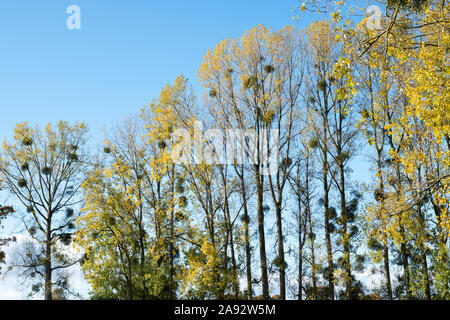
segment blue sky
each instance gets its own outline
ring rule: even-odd
[[[40,125],[61,120],[80,120],[87,121],[96,139],[102,125],[121,120],[124,116],[136,112],[158,94],[161,87],[182,73],[196,83],[196,73],[205,52],[223,38],[239,36],[251,27],[261,24],[277,29],[292,22],[293,11],[298,1],[249,0],[243,1],[196,1],[88,0],[54,1],[16,0],[0,2],[0,9],[0,104],[1,116],[0,137],[10,136],[16,123],[24,121]],[[73,3],[81,8],[81,30],[67,30],[66,25],[66,8]],[[308,24],[296,22],[299,28]]]
[[[263,0],[241,1],[207,1],[81,0],[64,1],[60,0],[16,0],[0,2],[0,140],[6,137],[10,138],[16,123],[26,121],[33,125],[43,126],[47,123],[61,120],[74,121],[86,121],[91,129],[93,143],[101,142],[103,135],[101,128],[120,120],[131,113],[136,113],[158,95],[161,87],[172,81],[180,74],[184,74],[196,85],[196,73],[206,51],[224,38],[238,36],[254,26],[261,24],[278,29],[292,22],[293,11],[298,3],[294,0],[284,1]],[[26,292],[16,285],[15,272],[4,279],[0,278],[1,298],[26,298]],[[74,4],[81,8],[81,30],[70,30],[66,28],[67,7]],[[87,289],[84,281],[78,280],[77,288],[85,295]],[[3,232],[12,231],[14,222],[10,218]],[[12,253],[16,248],[10,247],[7,253]]]
[[[32,125],[43,125],[61,120],[74,121],[86,121],[91,129],[92,143],[101,143],[103,135],[102,127],[111,125],[132,113],[136,113],[158,95],[161,87],[183,73],[196,86],[196,73],[206,51],[224,38],[240,36],[247,30],[259,24],[276,29],[293,23],[299,28],[306,27],[317,15],[304,16],[300,21],[292,21],[293,11],[300,2],[293,0],[276,1],[272,0],[185,1],[119,0],[26,0],[2,0],[0,5],[0,140],[11,137],[15,123],[27,121]],[[66,26],[67,15],[66,10],[69,5],[78,5],[81,10],[81,30],[69,30]],[[12,278],[4,280],[0,279],[0,285],[7,289],[9,297],[21,297],[19,289],[15,287]],[[354,169],[356,180],[368,176],[367,164],[357,161]]]

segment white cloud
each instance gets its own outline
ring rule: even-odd
[[[31,237],[21,234],[13,234],[8,236],[9,237],[15,236],[17,240],[16,242],[12,242],[8,247],[4,248],[6,255],[6,265],[2,265],[2,273],[0,277],[0,300],[14,300],[29,299],[28,294],[31,288],[24,287],[19,282],[17,271],[13,270],[5,273],[8,265],[17,250],[20,250],[23,244],[32,239]],[[80,294],[83,298],[87,298],[89,290],[89,286],[84,278],[79,264],[78,264],[67,269],[71,275],[69,280],[74,291]],[[74,249],[70,248],[69,247],[70,253],[75,253]],[[33,299],[42,299],[42,297],[37,296]]]

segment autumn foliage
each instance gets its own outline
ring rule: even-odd
[[[105,133],[103,144],[90,153],[85,123],[48,125],[43,132],[24,123],[17,125],[12,142],[4,141],[0,161],[0,183],[14,199],[29,241],[11,265],[23,270],[22,276],[30,280],[33,293],[44,291],[46,299],[71,293],[66,269],[79,264],[90,287],[92,299],[309,299],[450,299],[449,231],[450,154],[450,4],[442,0],[419,1],[385,1],[385,13],[378,28],[370,28],[367,16],[356,24],[344,11],[344,1],[335,3],[331,14],[301,30],[289,25],[276,31],[259,24],[239,37],[225,39],[206,52],[198,71],[199,93],[183,75],[163,87],[153,102]],[[216,155],[216,150],[204,147],[213,144],[213,138],[198,134],[212,128],[224,133],[230,128],[252,130],[255,141],[261,141],[265,133],[279,132],[280,142],[276,147],[277,173],[268,175],[260,154],[272,152],[270,140],[256,145],[258,158],[249,159],[250,140],[241,136],[247,158],[245,163],[199,162],[191,148]],[[327,1],[307,1],[298,7],[302,13],[325,9]],[[370,181],[360,182],[362,160],[370,164]],[[11,207],[1,207],[0,220],[13,211]],[[377,285],[369,285],[370,273],[378,279]],[[193,142],[189,150],[179,147],[188,140]]]

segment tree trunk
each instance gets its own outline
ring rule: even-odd
[[[431,300],[430,279],[429,281],[428,266],[427,264],[426,249],[422,242],[420,246],[421,252],[421,259],[423,272],[425,284],[425,293],[427,300]]]
[[[298,240],[299,250],[298,254],[299,256],[298,277],[298,300],[302,300],[303,290],[303,251],[302,230],[302,221],[301,202],[300,195],[298,195]]]
[[[170,218],[169,229],[170,227],[169,233],[170,240],[169,249],[169,299],[175,299],[175,290],[174,277],[175,269],[174,264],[175,256],[174,258],[175,252],[175,245],[174,247],[175,239],[174,229],[175,209],[174,196],[175,192],[175,188],[174,165],[172,164],[171,172],[172,176],[171,187],[171,199]]]
[[[231,256],[232,269],[233,273],[233,287],[234,291],[235,299],[239,299],[239,290],[238,273],[235,252],[233,235],[233,231],[232,227],[230,214],[229,210],[228,201],[226,200],[227,221],[230,244]]]
[[[145,251],[144,234],[144,230],[142,229],[142,225],[139,225],[139,236],[140,256],[140,260],[141,258],[140,265],[140,271],[142,279],[142,287],[143,285],[142,292],[142,299],[145,300],[147,299],[147,295],[148,291],[145,281]]]
[[[314,240],[314,234],[312,228],[312,224],[310,216],[309,219],[309,229],[310,233],[309,238],[310,236],[311,256],[311,261],[312,275],[313,295],[313,299],[317,301],[317,283],[316,268],[315,259]]]
[[[223,206],[227,233],[227,241],[229,241],[231,253],[232,277],[232,281],[235,299],[238,299],[239,295],[239,290],[238,273],[236,260],[235,253],[233,233],[233,229],[230,212],[228,199],[227,184],[227,171],[228,167],[225,165],[225,174],[224,171],[224,167],[220,167],[223,187],[224,197],[224,208]]]
[[[401,243],[401,252],[403,263],[403,267],[405,283],[405,288],[408,301],[412,299],[412,293],[410,285],[410,279],[409,268],[408,255],[405,243]],[[404,234],[404,231],[401,231],[402,235]]]
[[[447,243],[448,235],[445,228],[443,227],[441,218],[442,214],[442,210],[440,206],[435,198],[432,193],[430,193],[431,203],[432,201],[433,208],[437,221],[438,221],[437,226],[439,246],[438,245],[439,252],[439,256],[441,260],[442,265],[448,265],[448,254]],[[440,298],[445,299],[450,299],[450,295],[449,284],[448,279],[443,282],[443,291],[444,295]]]
[[[420,221],[421,234],[419,246],[420,248],[422,268],[422,272],[424,277],[424,284],[425,288],[424,289],[427,300],[431,300],[430,282],[429,278],[427,261],[426,252],[425,242],[424,238],[426,233],[425,228],[425,218],[423,215],[422,209],[421,207],[421,203],[419,203],[418,208],[418,213]],[[419,170],[419,184],[420,182],[420,168]]]
[[[346,285],[346,299],[351,301],[352,297],[352,279],[351,274],[350,251],[350,247],[348,230],[347,221],[346,202],[345,191],[345,184],[344,167],[342,164],[339,166],[340,174],[340,189],[339,187],[340,197],[341,214],[342,222],[342,233],[344,249],[344,264],[345,264],[344,268],[346,273],[345,277],[346,277],[345,281]]]
[[[388,241],[387,236],[385,232],[383,232],[383,251],[384,267],[386,283],[387,291],[389,300],[393,300],[392,288],[390,276],[389,257]]]
[[[251,301],[253,296],[252,291],[252,284],[251,261],[251,255],[250,240],[249,227],[250,219],[248,213],[245,184],[243,175],[245,174],[242,170],[242,175],[240,175],[241,181],[242,196],[244,215],[245,248],[246,260],[246,266],[247,288],[247,298]]]
[[[267,261],[265,245],[264,219],[263,204],[263,180],[260,173],[260,166],[261,165],[257,164],[254,166],[255,170],[256,185],[257,193],[257,204],[258,226],[259,240],[260,258],[261,278],[262,284],[263,298],[266,300],[270,299],[268,282],[267,265]]]
[[[281,204],[276,202],[276,217],[277,229],[278,251],[279,266],[280,296],[280,300],[286,300],[286,272],[285,270],[286,268],[284,250],[284,243],[282,227]]]
[[[325,233],[326,249],[327,253],[328,269],[328,292],[330,300],[334,300],[334,282],[333,275],[334,271],[332,251],[332,247],[329,226],[329,201],[328,186],[327,151],[325,146],[323,152],[323,158],[324,156],[322,171],[323,181],[324,203],[324,215]],[[327,140],[326,127],[324,130],[325,132],[324,139]]]
[[[384,269],[386,285],[388,297],[389,300],[393,300],[392,287],[390,273],[389,254],[388,239],[387,234],[385,230],[384,216],[382,215],[381,217],[383,229],[383,251]],[[382,149],[377,149],[377,170],[379,182],[380,190],[381,194],[384,195],[384,187],[382,172],[381,156]],[[384,196],[381,200],[382,210],[384,210]],[[384,211],[381,213],[384,214]]]
[[[140,261],[140,274],[142,286],[142,292],[141,296],[143,300],[146,300],[148,296],[148,290],[146,285],[145,274],[145,230],[143,224],[143,211],[144,211],[142,202],[139,205],[139,214],[138,218],[139,238]],[[142,191],[141,186],[139,183],[138,192],[138,199],[142,201]],[[138,175],[138,173],[135,174]]]
[[[306,176],[305,183],[306,211],[309,227],[309,235],[311,255],[311,262],[313,293],[313,299],[317,301],[317,285],[316,266],[315,262],[314,237],[312,221],[311,216],[310,198],[309,183],[309,157],[306,160],[306,170],[305,174]]]
[[[410,285],[410,278],[409,267],[408,256],[405,239],[405,233],[402,220],[400,216],[399,226],[400,236],[402,240],[401,247],[400,245],[400,250],[402,258],[403,265],[403,269],[405,284],[406,295],[408,300],[412,299],[412,293]],[[397,182],[396,180],[397,186],[396,184],[397,201],[400,198],[402,191],[400,167],[399,163],[396,160],[396,176]]]
[[[45,286],[44,290],[45,300],[52,300],[52,258],[51,237],[51,222],[50,219],[47,223],[46,238],[46,250],[45,252],[46,258],[44,266],[45,270]]]

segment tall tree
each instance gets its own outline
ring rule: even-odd
[[[147,192],[146,176],[148,172],[146,146],[140,138],[143,134],[143,126],[134,118],[130,118],[117,127],[107,140],[104,148],[105,156],[100,159],[94,169],[88,174],[88,178],[83,185],[84,199],[83,215],[77,220],[79,229],[75,242],[86,251],[82,267],[86,278],[92,287],[94,297],[98,298],[102,297],[107,298],[147,299],[156,293],[148,288],[146,282],[153,256],[149,255],[148,231],[146,227],[148,223],[147,209],[148,205],[145,197]],[[160,279],[154,279],[156,283],[161,284]]]
[[[78,205],[81,200],[78,196],[78,191],[83,181],[83,173],[88,161],[86,150],[86,143],[87,127],[83,122],[71,125],[65,122],[59,122],[54,128],[49,123],[43,133],[39,128],[33,129],[25,123],[17,125],[14,131],[14,143],[4,142],[0,164],[0,178],[3,182],[5,187],[23,206],[26,210],[22,220],[31,240],[13,265],[22,268],[24,277],[33,277],[37,275],[43,278],[43,283],[36,283],[33,287],[33,291],[38,291],[43,288],[46,301],[52,299],[53,284],[67,290],[68,284],[64,270],[79,262],[79,258],[68,253],[67,247],[70,243],[74,229],[74,219],[77,215],[72,207]]]
[[[328,295],[329,299],[333,300],[335,296],[333,251],[331,239],[332,228],[331,221],[334,217],[333,211],[330,205],[330,191],[331,187],[330,174],[332,163],[330,163],[329,156],[331,146],[330,135],[330,118],[332,115],[334,104],[331,95],[332,90],[330,89],[332,72],[333,72],[334,60],[339,56],[334,32],[329,22],[322,21],[320,22],[313,22],[308,29],[308,43],[309,53],[308,55],[310,67],[307,74],[307,90],[306,98],[308,102],[308,110],[310,118],[313,123],[314,136],[309,144],[313,148],[319,148],[321,165],[321,177],[323,188],[324,224],[324,231],[327,255],[328,266],[325,270],[324,274],[328,282]]]
[[[281,167],[282,160],[289,161],[289,149],[293,128],[293,113],[297,105],[302,78],[301,49],[300,33],[291,27],[286,27],[276,33],[258,25],[239,39],[225,40],[218,44],[214,50],[207,53],[199,72],[200,78],[209,95],[209,103],[216,112],[227,113],[223,118],[227,124],[243,130],[252,129],[255,133],[253,138],[254,154],[248,154],[255,178],[262,288],[264,299],[269,298],[269,293],[264,223],[264,186],[268,181],[275,206],[277,226],[277,263],[280,274],[280,294],[283,300],[286,296],[285,274],[286,264],[284,256],[284,243],[281,208],[284,188],[287,181],[287,171],[290,166],[285,166],[277,175],[265,177],[268,164],[262,160],[268,153],[266,148],[271,148],[270,144],[265,141],[271,133],[272,126],[275,122],[274,129],[282,129],[280,135],[284,141],[280,143],[282,151],[277,159]],[[242,138],[242,145],[250,150],[250,143]]]

